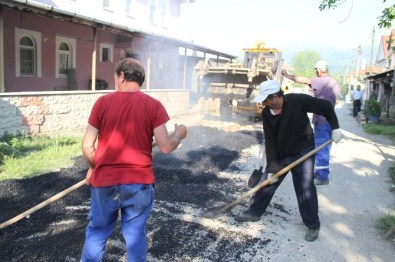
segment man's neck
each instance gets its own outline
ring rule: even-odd
[[[321,72],[320,77],[324,77],[329,76],[329,73],[322,73]]]
[[[124,92],[135,92],[140,91],[140,87],[137,83],[133,82],[129,82],[122,84],[118,86],[117,91]]]

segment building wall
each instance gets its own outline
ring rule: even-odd
[[[5,36],[4,41],[5,57],[4,61],[5,65],[5,84],[7,92],[47,91],[54,91],[56,86],[67,86],[67,78],[56,78],[56,57],[57,53],[56,40],[56,36],[61,36],[76,39],[76,63],[78,88],[84,90],[88,90],[88,83],[91,73],[91,55],[93,51],[93,30],[92,28],[28,13],[21,12],[4,7],[3,11]],[[16,76],[16,53],[15,32],[15,28],[25,29],[41,33],[41,38],[37,40],[41,41],[41,76]]]
[[[0,137],[7,133],[12,135],[23,134],[36,135],[41,134],[53,136],[62,135],[82,135],[86,127],[89,114],[94,103],[99,97],[112,91],[68,91],[66,92],[19,93],[6,93],[0,94]],[[173,118],[187,113],[189,108],[189,92],[185,90],[158,90],[154,91],[145,91],[146,93],[162,102],[171,118]]]
[[[114,89],[114,80],[113,75],[115,63],[123,58],[127,50],[132,50],[139,55],[141,61],[147,72],[147,83],[141,88],[146,89],[169,89],[180,88],[178,59],[179,57],[178,46],[174,46],[164,43],[140,37],[128,37],[101,29],[57,19],[46,17],[39,15],[16,10],[3,6],[3,10],[4,44],[4,75],[6,92],[20,92],[43,91],[66,90],[70,89],[67,77],[56,77],[57,53],[56,37],[65,37],[75,40],[77,50],[73,50],[76,58],[75,65],[77,90],[87,90],[91,88],[89,84],[92,77],[92,58],[94,51],[94,36],[96,31],[97,42],[96,51],[96,78],[107,82],[110,89]],[[17,76],[16,63],[16,52],[18,52],[15,34],[20,29],[40,33],[38,41],[41,48],[38,59],[42,62],[39,76]],[[100,43],[112,45],[112,62],[100,62]],[[158,66],[162,68],[161,77],[154,77],[148,74],[157,71]]]

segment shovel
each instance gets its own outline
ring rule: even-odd
[[[248,187],[252,188],[256,186],[261,180],[266,180],[267,178],[267,173],[266,169],[265,172],[262,172],[263,168],[267,169],[266,168],[266,154],[265,145],[263,145],[260,150],[259,153],[260,162],[259,169],[254,169],[247,183]]]
[[[230,210],[258,191],[270,184],[270,181],[276,181],[278,177],[279,177],[287,173],[291,169],[299,164],[317,152],[334,141],[331,139],[326,142],[295,161],[290,164],[279,171],[272,176],[271,179],[267,179],[250,190],[244,194],[228,204],[220,206],[210,208],[202,212],[200,216],[207,218],[213,218],[217,216]]]
[[[248,187],[252,188],[256,186],[263,177],[263,180],[266,180],[267,176],[267,172],[264,173],[262,172],[263,166],[262,167],[261,165],[259,169],[254,169],[248,181]],[[265,177],[264,175],[265,173]]]

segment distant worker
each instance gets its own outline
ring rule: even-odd
[[[355,87],[357,88],[353,90],[351,94],[351,98],[353,103],[353,116],[356,117],[360,111],[361,109],[361,105],[362,93],[360,85],[359,84]]]
[[[126,58],[117,63],[114,76],[115,82],[115,91],[100,97],[95,103],[90,114],[82,145],[83,155],[88,165],[86,180],[91,187],[91,206],[89,214],[89,222],[86,228],[85,241],[82,252],[81,261],[101,261],[105,250],[106,241],[112,233],[120,215],[121,230],[127,247],[127,261],[145,262],[147,253],[147,241],[146,226],[153,204],[155,178],[152,163],[152,145],[154,136],[160,152],[169,153],[176,149],[187,134],[186,126],[175,124],[174,134],[169,135],[166,126],[169,117],[164,107],[159,101],[139,90],[145,79],[145,71],[142,65],[136,59]]]
[[[339,86],[334,78],[330,76],[328,62],[321,60],[316,63],[315,70],[317,77],[309,79],[309,78],[301,76],[289,75],[287,70],[282,70],[282,74],[289,79],[299,83],[307,84],[314,92],[314,96],[328,101],[332,104],[333,108],[337,102],[340,91]],[[330,159],[331,143],[317,153],[315,157],[315,179],[314,181],[315,185],[325,185],[329,184],[330,164]],[[317,147],[323,144],[331,138],[331,126],[325,117],[314,114],[312,120],[314,127],[315,146]]]

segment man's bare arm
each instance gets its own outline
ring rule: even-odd
[[[88,164],[91,169],[95,166],[94,160],[96,149],[95,145],[98,135],[98,129],[97,129],[92,126],[88,124],[88,125],[85,132],[82,143],[82,150],[84,158]]]
[[[302,76],[290,75],[288,72],[288,70],[283,69],[281,72],[285,77],[295,82],[305,84],[311,85],[311,80],[309,78]]]
[[[162,125],[154,129],[154,136],[158,147],[161,152],[165,153],[169,153],[175,150],[179,145],[181,141],[181,140],[185,138],[187,134],[187,130],[185,126],[176,124],[175,125],[174,133],[173,134],[169,134],[168,132],[165,124]]]

